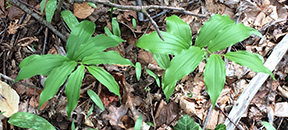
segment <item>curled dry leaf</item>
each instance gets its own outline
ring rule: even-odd
[[[0,111],[2,112],[6,112],[2,114],[6,117],[10,117],[13,114],[17,112],[18,112],[18,108],[19,100],[20,100],[19,96],[16,91],[12,89],[9,85],[4,82],[0,81],[0,93],[2,97],[2,99],[0,101]]]
[[[73,6],[74,10],[73,8],[73,13],[77,18],[84,19],[91,15],[94,11],[94,8],[90,6],[87,2],[84,2],[80,4],[76,3],[74,3]]]
[[[23,26],[25,25],[19,25],[17,24],[19,20],[15,20],[15,22],[12,22],[12,20],[9,24],[7,33],[8,32],[10,34],[16,34],[18,28]]]

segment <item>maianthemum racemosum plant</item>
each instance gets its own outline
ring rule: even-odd
[[[96,66],[100,64],[118,64],[135,66],[130,60],[121,57],[118,52],[110,51],[104,52],[107,48],[116,46],[123,41],[120,37],[119,25],[115,19],[112,20],[113,33],[118,35],[113,35],[107,27],[104,32],[108,35],[102,34],[91,37],[95,30],[95,25],[93,22],[85,20],[79,23],[75,16],[69,11],[63,11],[61,14],[65,22],[70,29],[71,33],[67,41],[66,48],[67,52],[67,56],[49,54],[45,55],[32,55],[24,59],[19,66],[21,69],[16,79],[16,81],[29,78],[36,75],[48,75],[46,80],[44,89],[40,95],[39,107],[41,107],[45,102],[53,97],[57,93],[59,88],[67,81],[65,85],[65,93],[68,99],[66,110],[69,118],[72,111],[76,108],[80,93],[80,89],[85,73],[86,69],[101,83],[107,87],[112,92],[121,98],[118,85],[113,76],[103,69]],[[100,99],[96,93],[92,91],[86,91],[93,101],[104,111],[104,107]]]
[[[192,45],[192,35],[191,30],[188,24],[184,22],[178,17],[174,15],[167,18],[166,22],[167,28],[167,32],[161,32],[162,35],[165,41],[160,39],[155,31],[150,34],[143,35],[137,42],[136,45],[137,46],[153,53],[153,56],[160,67],[162,67],[165,71],[162,77],[162,89],[168,101],[174,90],[176,85],[176,82],[193,71],[199,65],[201,61],[206,60],[206,63],[204,73],[204,82],[214,108],[217,99],[219,96],[224,86],[226,78],[225,68],[225,64],[222,58],[224,57],[236,63],[247,67],[256,72],[263,72],[271,75],[275,79],[271,71],[267,68],[263,66],[264,59],[258,54],[251,53],[246,51],[229,52],[225,54],[217,54],[216,52],[233,45],[247,38],[252,34],[262,37],[261,33],[254,29],[249,27],[247,27],[240,23],[237,24],[226,15],[215,14],[203,25],[193,46]],[[169,55],[174,55],[174,58],[170,61]]]

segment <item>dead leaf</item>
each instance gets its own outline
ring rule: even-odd
[[[0,93],[2,96],[2,100],[0,100],[0,108],[1,112],[6,112],[2,114],[6,117],[9,117],[15,113],[19,111],[18,110],[19,106],[18,105],[20,100],[19,96],[16,91],[12,89],[9,85],[4,82],[0,81]]]
[[[288,87],[284,86],[281,87],[280,85],[278,88],[278,90],[280,94],[281,95],[287,98],[288,98]]]
[[[19,25],[17,24],[19,20],[15,20],[15,22],[11,21],[9,24],[7,33],[8,32],[10,34],[16,34],[17,30],[19,27],[23,27],[25,25]]]
[[[281,103],[276,103],[275,108],[275,116],[282,117],[288,117],[288,108],[287,110],[288,106],[288,102],[279,102]]]
[[[76,3],[73,4],[73,13],[77,18],[84,19],[91,15],[94,11],[94,8],[89,5],[88,2],[84,2],[80,4]]]
[[[119,106],[121,107],[116,107],[112,105],[107,108],[107,109],[109,112],[109,114],[104,115],[104,119],[105,117],[108,121],[109,119],[109,123],[114,126],[118,126],[118,124],[122,124],[120,122],[121,117],[124,115],[126,115],[127,111],[124,105]]]
[[[162,103],[166,101],[162,100],[161,99],[162,104],[160,108],[160,104],[155,115],[156,125],[157,126],[161,126],[163,124],[171,124],[172,121],[175,120],[175,119],[178,115],[180,110],[179,109],[177,104],[173,102],[170,102],[170,103],[166,105],[166,103]]]
[[[208,129],[215,129],[217,124],[219,115],[219,111],[214,109],[213,109],[208,119],[208,120],[207,124],[205,128]]]
[[[18,40],[18,43],[20,43],[20,45],[24,47],[25,46],[27,46],[34,42],[34,41],[37,42],[39,41],[37,37],[33,36],[35,37],[28,37],[20,38],[22,39]]]

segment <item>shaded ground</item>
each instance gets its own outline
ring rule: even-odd
[[[57,95],[44,105],[37,111],[39,96],[43,88],[44,76],[36,76],[32,78],[20,81],[23,84],[10,82],[5,78],[1,78],[2,81],[9,83],[17,92],[20,96],[20,106],[19,111],[34,113],[43,117],[53,124],[58,129],[70,129],[71,123],[73,118],[78,129],[94,128],[101,129],[126,129],[133,128],[137,118],[143,114],[143,121],[152,123],[156,126],[149,129],[172,129],[182,115],[187,114],[191,116],[196,122],[203,126],[211,104],[202,77],[204,61],[196,70],[179,81],[173,94],[169,102],[166,102],[165,96],[152,77],[150,77],[146,72],[142,73],[139,83],[136,79],[134,67],[122,66],[100,65],[112,74],[120,86],[123,100],[120,104],[118,97],[110,92],[91,75],[86,74],[81,89],[81,93],[77,108],[74,110],[72,118],[67,120],[66,108],[67,100],[62,88]],[[240,1],[235,0],[227,1],[214,1],[210,0],[202,1],[163,1],[159,0],[151,1],[143,1],[143,5],[165,5],[169,6],[182,7],[194,13],[211,15],[217,13],[226,14],[238,22],[257,29],[264,35],[265,39],[262,39],[252,36],[240,43],[232,47],[232,51],[241,50],[245,50],[259,54],[267,58],[275,45],[281,41],[283,37],[288,32],[287,19],[287,8],[285,1],[267,0],[252,1],[248,0]],[[19,71],[19,63],[26,57],[32,54],[61,54],[65,53],[65,42],[61,42],[61,39],[46,27],[30,16],[13,6],[6,9],[8,5],[6,0],[0,0],[0,29],[1,33],[0,50],[0,72],[10,78],[15,79]],[[247,111],[241,120],[238,126],[244,129],[258,129],[263,128],[261,121],[272,121],[276,129],[282,130],[286,130],[288,125],[288,96],[287,77],[288,69],[287,65],[288,59],[288,55],[285,56],[274,72],[277,81],[267,80],[251,102]],[[151,53],[145,51],[135,46],[136,41],[144,34],[154,31],[153,25],[149,22],[139,21],[137,12],[125,10],[126,11],[116,10],[111,14],[108,10],[111,8],[97,3],[97,7],[86,19],[95,22],[96,26],[96,34],[103,34],[105,25],[111,29],[111,15],[117,18],[121,28],[122,38],[127,40],[118,46],[108,49],[117,51],[124,57],[130,60],[134,63],[139,62],[161,77],[164,72],[157,64],[153,58]],[[255,73],[244,67],[229,62],[227,65],[227,78],[225,86],[217,102],[219,107],[211,111],[206,128],[213,129],[219,124],[224,123],[226,117],[224,113],[228,114],[237,99],[249,82],[255,75]],[[160,30],[166,31],[165,18],[173,14],[180,16],[180,18],[191,26],[194,41],[197,36],[197,33],[207,18],[200,18],[179,13],[175,13],[175,11],[168,11],[155,18]],[[88,117],[88,113],[93,103],[86,93],[87,89],[93,89],[100,97],[105,106],[105,111],[101,111],[98,107],[94,106],[92,114]],[[63,34],[69,36],[69,31],[63,21],[63,19],[58,22],[52,21],[52,25]],[[36,11],[40,9],[39,1],[35,0],[23,1],[33,8],[29,9]],[[2,123],[3,129],[20,129],[7,123],[8,118],[3,118]],[[120,0],[115,2],[121,5],[134,5],[135,1]],[[71,3],[65,2],[62,8],[77,12]],[[165,10],[149,10],[150,16],[156,16]],[[132,21],[133,17],[137,22],[136,29],[133,29]],[[83,15],[80,11],[79,18]]]

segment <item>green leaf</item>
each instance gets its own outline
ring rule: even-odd
[[[45,82],[45,86],[43,91],[42,91],[40,95],[39,108],[48,100],[52,98],[57,92],[59,88],[66,80],[68,76],[75,68],[77,64],[75,61],[68,61],[70,62],[65,62],[60,66],[52,70],[48,76]]]
[[[197,46],[201,48],[207,46],[213,39],[217,38],[216,35],[222,30],[234,24],[235,23],[234,21],[230,19],[228,15],[224,15],[222,16],[218,14],[214,14],[209,20],[210,21],[205,22],[203,26],[201,28],[198,37],[197,37],[195,42],[195,46]]]
[[[88,88],[87,93],[94,103],[103,111],[105,110],[104,106],[100,98],[95,92],[90,89],[89,90]]]
[[[94,109],[94,104],[92,104],[92,105],[88,112],[87,117],[89,117]]]
[[[146,72],[152,77],[156,80],[156,84],[157,84],[159,88],[160,86],[160,80],[158,76],[150,70],[146,68],[145,67]]]
[[[174,128],[174,130],[202,130],[198,123],[194,122],[194,120],[187,115],[183,115],[185,116],[182,116],[180,120],[178,122]]]
[[[134,29],[136,29],[136,25],[137,25],[135,18],[132,18],[132,24]]]
[[[146,122],[147,125],[154,127],[154,124],[151,122]]]
[[[142,116],[143,115],[139,116],[135,123],[134,130],[141,130],[142,122]]]
[[[134,64],[129,60],[122,57],[121,57],[119,53],[115,51],[109,51],[107,52],[96,52],[92,55],[85,57],[84,58],[82,62],[84,64],[90,65],[105,64],[117,64],[126,65],[130,65],[134,66]]]
[[[164,86],[168,85],[174,82],[179,80],[193,71],[200,63],[203,59],[204,52],[198,47],[191,46],[189,49],[185,50],[184,50],[173,58],[170,63],[170,65],[167,69],[163,76]]]
[[[121,32],[119,26],[119,25],[116,18],[112,18],[112,28],[113,34],[119,37],[121,37]]]
[[[166,101],[168,102],[175,89],[176,84],[176,80],[175,82],[173,82],[167,85],[162,85],[162,87],[165,97],[166,97]]]
[[[77,60],[81,60],[85,57],[89,56],[96,52],[104,51],[106,49],[110,47],[114,47],[118,45],[120,42],[110,37],[103,34],[101,34],[89,39],[87,42],[81,45],[80,45],[75,54],[75,59]]]
[[[42,0],[40,4],[41,13],[43,13],[45,7],[46,1],[47,0]]]
[[[262,121],[262,123],[267,130],[276,130],[273,126],[273,125],[268,122],[264,121]]]
[[[94,8],[97,8],[96,4],[91,2],[88,2],[89,5]]]
[[[258,72],[262,72],[270,75],[275,80],[276,80],[272,73],[268,68],[263,65],[263,61],[258,57],[262,57],[259,54],[251,53],[247,51],[238,51],[236,52],[229,52],[225,54],[225,57],[234,62],[240,65],[245,66],[249,68],[253,71]]]
[[[258,35],[258,36],[262,37],[261,33],[260,33],[256,30],[253,28],[247,27],[242,24],[236,24],[231,26],[230,26],[226,28],[220,32],[218,34],[215,39],[214,39],[209,43],[208,48],[209,51],[214,52],[224,49],[241,41],[245,39],[251,35],[252,34]]]
[[[74,118],[71,125],[71,130],[76,130],[75,125]]]
[[[65,89],[65,93],[68,99],[66,110],[67,110],[68,118],[69,120],[72,111],[76,108],[80,95],[80,90],[82,83],[83,77],[84,79],[85,70],[85,66],[83,65],[79,65],[75,71],[71,73],[71,74],[68,79]]]
[[[21,62],[19,66],[21,69],[17,76],[16,81],[18,81],[22,79],[26,79],[36,75],[48,75],[54,68],[59,66],[63,64],[64,62],[69,60],[69,59],[63,56],[59,55],[46,54],[48,55],[32,55],[28,57],[27,57]]]
[[[160,53],[153,53],[153,57],[157,63],[162,69],[166,70],[170,65],[170,59],[168,54]]]
[[[56,130],[53,126],[52,124],[51,124],[45,119],[37,115],[25,112],[18,112],[14,114],[9,118],[8,123],[21,128],[35,129],[38,130]]]
[[[183,49],[187,49],[190,47],[183,38],[175,36],[175,35],[165,32],[161,32],[162,35],[165,40],[165,41],[159,38],[158,34],[155,31],[150,34],[146,34],[139,38],[136,44],[136,46],[137,46],[146,50],[153,53],[159,53],[172,54],[174,55],[180,53]]]
[[[115,94],[119,96],[120,99],[121,97],[119,90],[119,87],[117,83],[113,77],[113,76],[108,73],[108,72],[103,69],[99,67],[94,66],[90,66],[87,68],[90,73],[102,84],[106,86],[108,89],[109,90]]]
[[[136,72],[136,77],[139,82],[141,75],[141,65],[138,61],[135,66]]]
[[[206,86],[207,90],[208,95],[209,93],[209,95],[214,108],[215,106],[215,104],[224,86],[226,78],[226,75],[225,64],[221,57],[217,54],[211,54],[207,61],[204,72],[204,82]]]
[[[185,23],[182,19],[175,15],[171,15],[173,16],[168,17],[166,21],[167,28],[167,32],[177,36],[180,37],[181,37],[185,40],[187,45],[190,46],[192,45],[192,34],[189,24]]]
[[[46,19],[48,23],[49,21],[49,24],[52,20],[54,13],[54,12],[56,9],[57,4],[57,0],[48,0],[45,11],[46,15]]]
[[[104,27],[104,32],[105,32],[107,36],[109,36],[113,35],[111,31],[107,28],[107,26]]]
[[[75,53],[77,49],[81,45],[85,43],[91,37],[94,32],[95,28],[95,24],[93,22],[84,20],[86,21],[83,21],[79,23],[79,24],[74,27],[73,26],[73,30],[71,30],[71,33],[67,41],[66,47],[67,51],[67,57],[71,59],[75,59]]]
[[[63,19],[71,31],[72,31],[75,26],[79,24],[79,22],[75,16],[74,16],[72,12],[68,10],[65,10],[61,12],[61,15]]]
[[[0,116],[1,115],[6,112],[0,112]]]
[[[216,126],[215,130],[226,130],[226,126],[224,124],[220,124]]]

